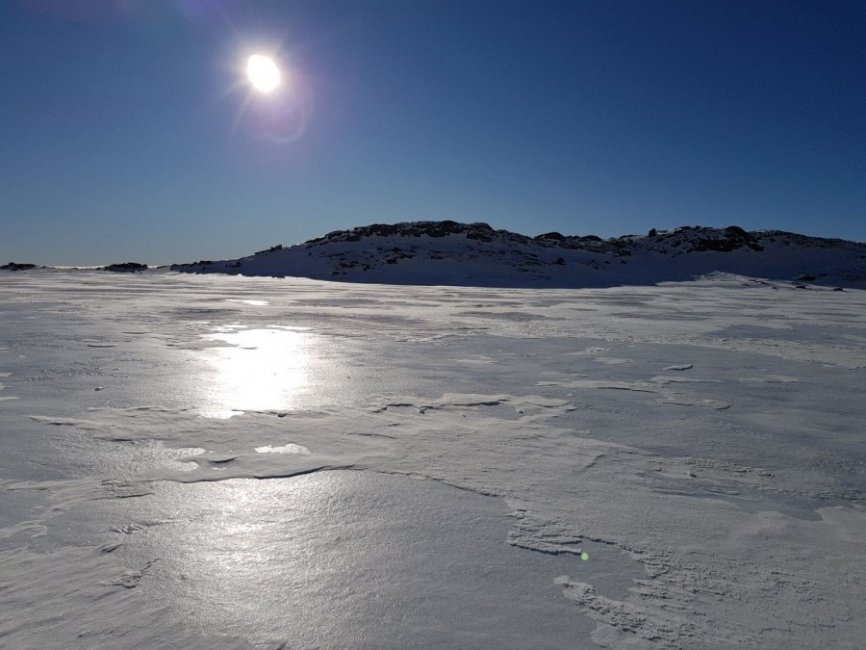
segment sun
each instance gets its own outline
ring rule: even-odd
[[[279,68],[273,59],[267,56],[255,54],[250,56],[247,61],[246,72],[249,81],[256,90],[263,93],[270,93],[278,87],[282,81],[282,75]]]

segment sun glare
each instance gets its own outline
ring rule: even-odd
[[[257,54],[249,57],[247,61],[246,72],[248,78],[253,87],[258,91],[264,93],[270,93],[274,90],[281,84],[282,78],[280,70],[273,59],[269,57]]]
[[[204,336],[206,340],[227,344],[207,349],[207,355],[214,372],[205,390],[207,405],[200,412],[207,417],[225,419],[244,411],[283,411],[295,408],[307,384],[307,369],[310,362],[310,339],[305,331],[275,326],[270,328],[254,329],[228,327]]]

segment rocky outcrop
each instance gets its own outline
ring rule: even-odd
[[[35,264],[10,262],[2,266],[0,266],[0,270],[11,271],[22,271],[34,269],[39,267]]]
[[[599,287],[686,280],[714,272],[855,288],[866,288],[866,244],[804,236],[780,231],[748,231],[736,225],[723,228],[688,226],[667,230],[653,228],[646,235],[627,235],[605,239],[594,235],[566,235],[554,230],[532,237],[478,223],[461,223],[449,220],[376,224],[335,231],[294,246],[276,245],[240,259],[172,265],[171,270],[183,272],[306,277],[318,279],[379,283],[533,287]]]
[[[756,236],[737,226],[730,226],[720,231],[713,231],[710,236],[703,236],[691,242],[691,250],[698,252],[705,251],[730,252],[745,247],[755,251],[759,251],[763,250],[763,246],[759,243]]]
[[[464,235],[469,239],[480,241],[492,241],[498,237],[516,236],[522,239],[529,239],[505,230],[495,230],[485,223],[476,223],[466,224],[448,220],[443,221],[428,221],[404,222],[393,224],[373,224],[346,230],[338,230],[308,241],[304,245],[308,247],[338,242],[353,242],[372,237],[392,237],[419,238],[423,237],[438,238],[454,235]]]
[[[108,265],[100,268],[99,270],[121,273],[132,273],[139,272],[149,269],[148,265],[134,262],[125,262],[123,263],[117,263]]]

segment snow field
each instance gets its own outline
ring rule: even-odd
[[[164,275],[119,278],[97,274],[34,273],[0,283],[0,399],[0,428],[0,644],[12,647],[308,647],[390,647],[460,645],[465,647],[856,648],[865,635],[866,513],[863,506],[866,463],[863,441],[866,294],[803,289],[730,275],[652,287],[573,290],[530,290],[335,284],[304,280]]]

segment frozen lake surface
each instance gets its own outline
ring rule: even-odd
[[[533,290],[351,285],[293,279],[45,271],[0,277],[0,648],[404,648],[408,647],[521,648],[860,648],[866,635],[866,430],[866,292],[805,289],[729,275],[662,286],[580,290]]]

